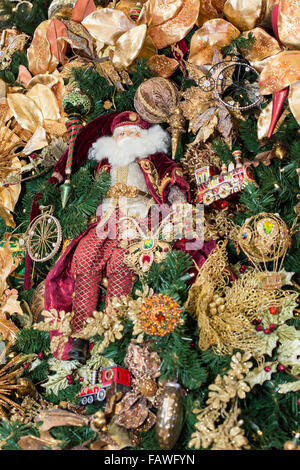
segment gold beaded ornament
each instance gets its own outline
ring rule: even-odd
[[[180,315],[182,310],[178,303],[172,298],[167,295],[159,294],[155,294],[152,296],[144,299],[139,308],[138,315],[139,322],[141,327],[144,332],[151,336],[163,336],[175,330],[177,326],[183,323]]]

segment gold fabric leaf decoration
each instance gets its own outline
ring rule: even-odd
[[[198,66],[212,63],[215,48],[221,51],[221,48],[230,44],[232,40],[240,34],[239,30],[230,23],[220,18],[207,21],[199,30],[194,33],[191,39],[190,50],[188,61]]]
[[[292,84],[294,82],[300,79],[300,51],[283,51],[268,60],[268,61],[261,73],[259,82],[260,88],[260,94],[265,95],[272,94],[277,92]]]
[[[48,119],[56,121],[60,118],[60,114],[58,105],[57,101],[53,92],[49,87],[49,86],[39,83],[30,88],[31,89],[27,92],[26,97],[31,99],[42,112],[43,120]]]
[[[147,32],[147,25],[140,25],[130,30],[125,33],[117,40],[112,62],[117,69],[127,68],[138,56],[142,48]]]
[[[15,228],[16,225],[12,214],[19,197],[21,189],[21,184],[15,184],[7,187],[0,187],[0,217],[2,217],[7,227]],[[20,160],[16,157],[12,159],[11,166],[11,170],[10,174],[18,174],[21,167]]]
[[[43,116],[41,111],[39,107],[37,107],[35,102],[26,96],[17,92],[12,94],[8,94],[7,97],[8,103],[11,110],[18,123],[25,129],[30,131],[30,132],[34,133],[37,127],[42,125],[43,121]]]
[[[51,52],[50,44],[47,38],[47,33],[51,20],[46,20],[41,23],[35,30],[33,39],[30,46],[27,51],[27,55],[29,67],[30,72],[34,75],[43,74],[47,72],[51,73],[55,70],[59,62]]]
[[[114,45],[122,34],[137,26],[129,19],[124,12],[117,10],[109,8],[103,8],[96,11],[87,16],[82,22],[82,24],[94,38],[98,41],[102,42],[109,45]]]
[[[149,22],[148,32],[157,48],[161,49],[177,42],[184,38],[191,30],[197,21],[200,5],[200,0],[169,1],[160,5],[158,9],[156,3],[162,3],[161,0],[148,0],[147,5],[150,13],[148,14]]]

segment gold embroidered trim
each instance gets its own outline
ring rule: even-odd
[[[147,159],[140,159],[139,162],[144,172],[148,175],[149,179],[158,193],[162,200],[163,196],[163,191],[167,184],[171,183],[174,184],[177,176],[183,177],[182,171],[177,167],[174,168],[171,173],[167,172],[164,177],[160,180],[156,169],[152,162]]]
[[[113,186],[111,186],[106,195],[106,197],[108,197],[117,198],[122,196],[130,198],[134,198],[140,195],[147,197],[151,197],[150,195],[145,192],[134,186],[129,186],[123,183],[118,183]]]

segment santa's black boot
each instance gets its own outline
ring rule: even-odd
[[[77,360],[82,363],[84,364],[86,362],[88,351],[88,349],[89,341],[78,338],[72,338],[72,345],[70,350],[68,354],[70,360]]]

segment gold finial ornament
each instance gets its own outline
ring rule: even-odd
[[[154,77],[143,82],[137,89],[134,99],[134,105],[136,110],[141,117],[148,122],[154,124],[166,122],[171,126],[168,129],[172,136],[172,158],[174,159],[176,155],[180,135],[185,131],[184,125],[185,119],[181,109],[179,106],[180,94],[174,82],[168,79],[161,77]]]

